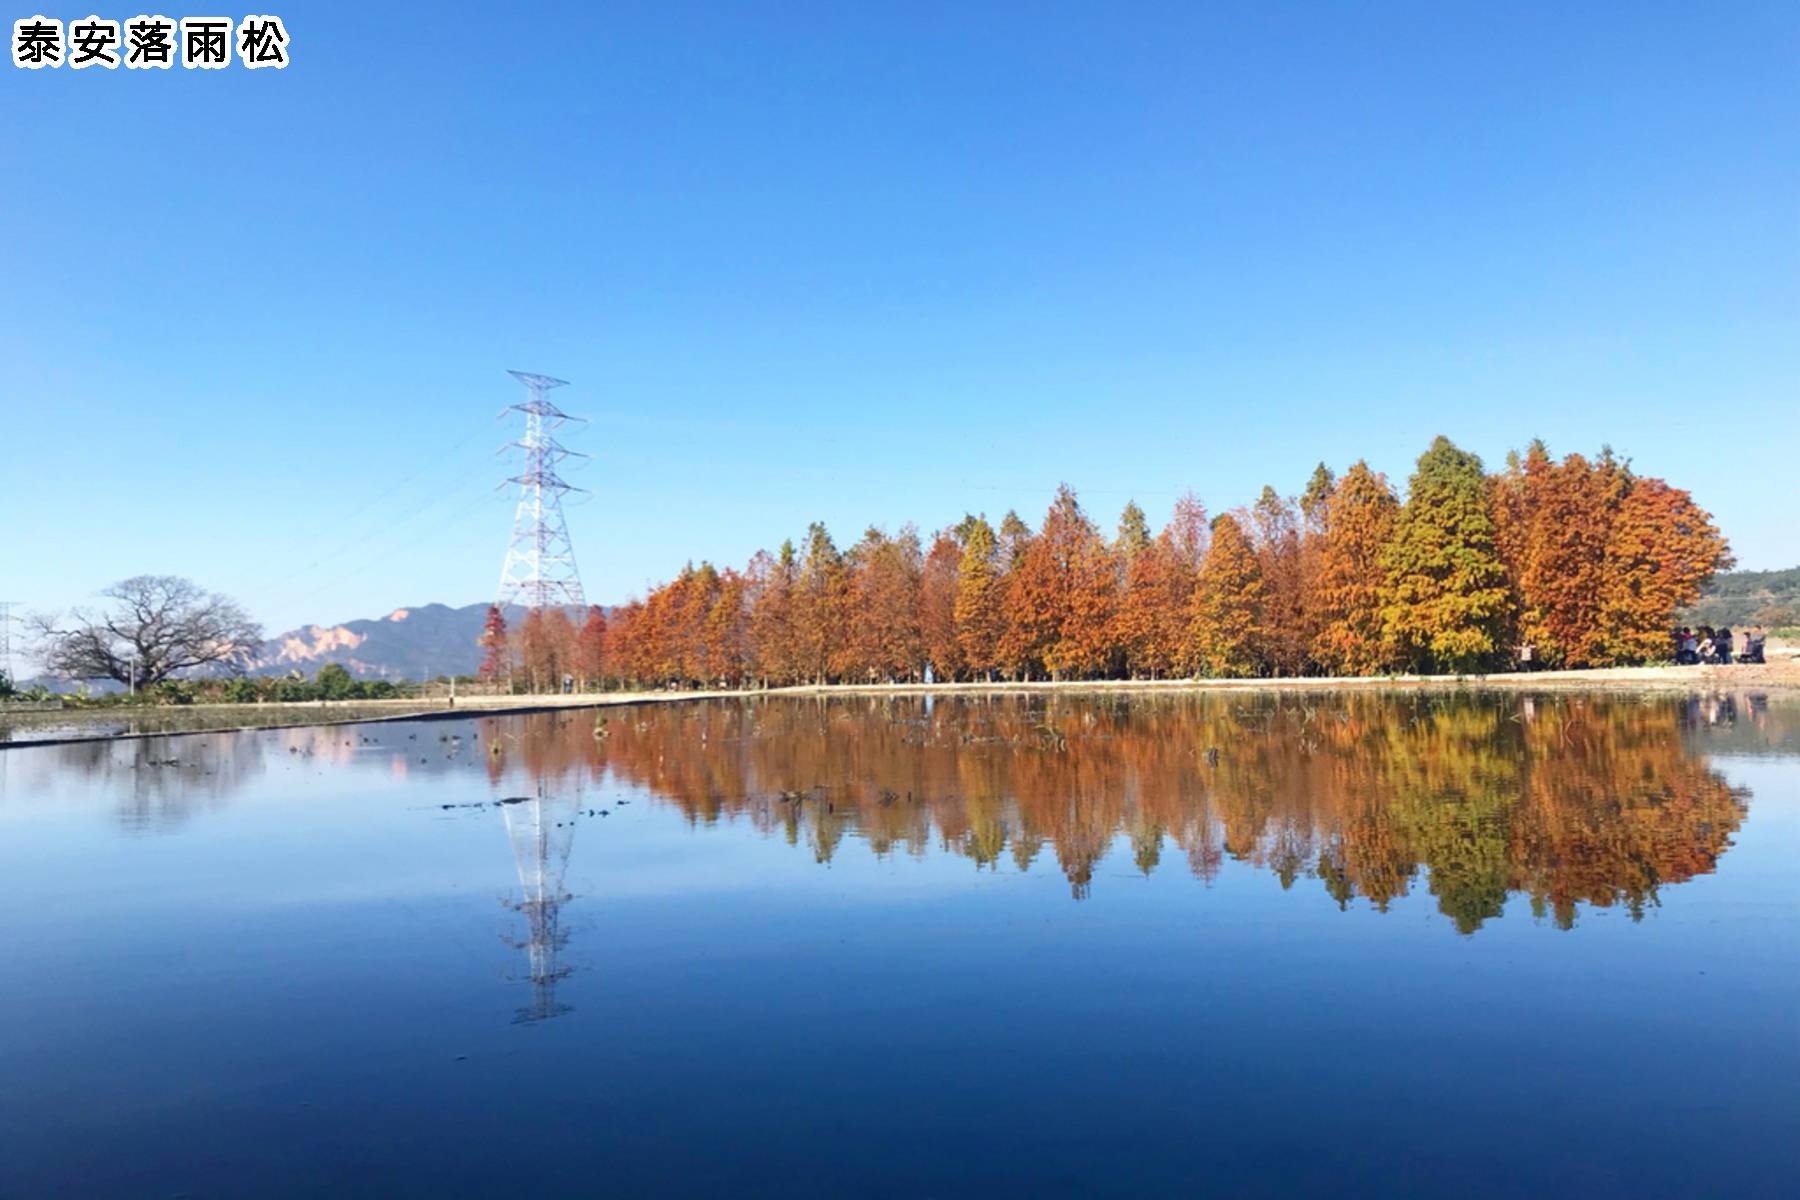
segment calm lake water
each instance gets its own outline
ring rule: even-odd
[[[0,1196],[996,1195],[1793,1195],[1800,1176],[1800,701],[1779,696],[1233,695],[770,699],[0,750]]]

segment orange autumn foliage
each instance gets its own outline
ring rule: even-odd
[[[998,562],[999,542],[985,518],[976,517],[965,522],[966,529],[958,571],[955,617],[958,629],[957,638],[967,670],[974,675],[991,676],[1000,664],[1000,641],[1005,628],[1005,619],[1002,609],[1004,594]]]
[[[1571,454],[1559,464],[1536,463],[1537,446],[1527,463],[1522,560],[1517,571],[1520,614],[1518,637],[1534,645],[1534,653],[1548,665],[1593,666],[1601,652],[1600,606],[1608,544],[1617,507],[1631,481],[1606,454],[1594,465],[1578,454]]]
[[[589,608],[587,617],[580,630],[575,654],[576,668],[584,683],[591,684],[604,680],[607,676],[607,646],[608,624],[604,609],[595,604]]]
[[[1294,676],[1305,673],[1311,662],[1312,631],[1307,599],[1306,559],[1298,516],[1293,502],[1280,495],[1268,486],[1242,521],[1256,554],[1264,588],[1261,619],[1262,653],[1274,675]]]
[[[941,531],[935,537],[924,561],[919,587],[919,632],[924,660],[932,664],[934,677],[946,681],[961,679],[966,675],[963,648],[958,635],[956,612],[960,562],[964,550],[950,531]]]
[[[1124,587],[1115,619],[1115,638],[1131,677],[1161,678],[1176,670],[1182,659],[1188,606],[1193,586],[1193,576],[1181,562],[1166,532],[1133,555],[1127,565]]]
[[[1052,678],[1091,676],[1105,672],[1113,649],[1109,634],[1117,591],[1116,574],[1106,546],[1092,522],[1081,509],[1071,488],[1061,486],[1038,534],[1026,543],[1011,571],[1003,608],[1008,629],[1002,636],[1002,660],[1020,665],[1027,676],[1035,669],[1049,673]]]
[[[1729,568],[1734,561],[1707,513],[1694,504],[1688,493],[1655,479],[1640,479],[1620,503],[1602,577],[1596,663],[1603,665],[1649,661],[1668,657],[1668,633],[1678,609],[1694,602],[1713,573]]]
[[[1186,665],[1192,673],[1213,677],[1242,677],[1256,674],[1261,662],[1263,636],[1263,608],[1266,591],[1258,558],[1237,520],[1227,513],[1213,520],[1211,545],[1200,569],[1190,607]]]
[[[537,622],[529,656],[523,629],[501,647],[502,654],[529,659],[529,682],[549,682],[565,672],[637,686],[783,685],[989,679],[1163,677],[1179,672],[1236,675],[1492,669],[1529,639],[1570,665],[1596,665],[1666,659],[1673,616],[1730,557],[1721,536],[1686,493],[1633,473],[1608,455],[1552,461],[1540,445],[1499,475],[1484,474],[1479,459],[1441,439],[1422,457],[1404,509],[1383,477],[1361,462],[1340,478],[1316,468],[1297,506],[1271,488],[1242,515],[1211,522],[1192,494],[1178,498],[1169,524],[1153,539],[1137,505],[1127,505],[1116,541],[1105,539],[1065,485],[1035,531],[1009,512],[998,528],[971,516],[925,542],[907,526],[895,537],[873,528],[848,552],[840,551],[823,525],[812,525],[802,546],[756,555],[742,573],[702,564],[603,616],[603,625],[559,655]]]
[[[1384,635],[1381,608],[1385,578],[1380,555],[1392,535],[1400,504],[1385,479],[1360,460],[1345,473],[1328,501],[1317,576],[1312,597],[1316,633],[1313,644],[1314,657],[1333,675],[1375,674],[1390,667],[1394,654]]]

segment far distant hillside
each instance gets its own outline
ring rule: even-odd
[[[253,673],[272,675],[298,670],[310,676],[326,663],[338,662],[360,679],[427,679],[443,674],[471,674],[478,669],[481,657],[479,645],[488,605],[483,603],[454,607],[432,602],[422,606],[398,609],[382,618],[353,620],[333,626],[308,625],[267,640],[252,667]]]
[[[256,675],[284,675],[296,670],[310,677],[326,663],[339,663],[358,679],[423,680],[451,674],[468,675],[478,671],[483,653],[478,643],[484,629],[488,604],[483,602],[457,607],[436,603],[397,609],[384,617],[353,620],[332,626],[307,625],[266,640],[249,670]],[[516,626],[525,610],[509,607],[505,613],[509,626]]]
[[[1735,571],[1718,575],[1697,603],[1682,613],[1682,620],[1695,624],[1737,626],[1756,623],[1771,627],[1800,625],[1800,567],[1776,571]]]

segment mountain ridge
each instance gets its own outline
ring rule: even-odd
[[[297,670],[310,676],[326,663],[338,663],[358,679],[416,680],[451,674],[473,674],[479,667],[483,651],[479,645],[489,605],[486,601],[460,606],[433,602],[396,608],[383,617],[355,619],[331,625],[309,624],[267,638],[248,666],[251,674],[281,675]],[[508,611],[509,624],[518,616],[518,610]]]

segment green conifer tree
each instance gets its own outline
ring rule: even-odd
[[[1421,672],[1472,672],[1496,665],[1503,652],[1509,597],[1504,566],[1495,545],[1495,525],[1489,510],[1489,491],[1479,456],[1461,450],[1440,434],[1418,461],[1392,538],[1381,555],[1385,579],[1382,612],[1387,637],[1410,667]]]

